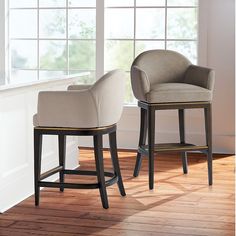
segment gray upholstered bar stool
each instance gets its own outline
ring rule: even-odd
[[[106,74],[92,85],[80,86],[81,85],[70,86],[68,91],[50,91],[40,92],[38,98],[38,109],[37,113],[34,117],[34,161],[35,195],[35,205],[39,204],[40,187],[53,187],[58,188],[62,191],[66,188],[82,189],[99,188],[103,207],[108,208],[108,203],[106,187],[111,185],[117,182],[121,196],[125,196],[125,191],[122,180],[117,153],[116,134],[116,124],[122,115],[125,81],[125,73],[119,70],[115,70]],[[66,140],[66,135],[75,136],[93,136],[96,168],[96,171],[90,170],[68,170],[65,166]],[[42,141],[43,135],[57,135],[59,147],[59,166],[42,174],[41,171],[41,163]],[[102,139],[104,134],[109,134],[110,150],[114,173],[104,171],[103,158],[103,143]],[[64,177],[66,174],[85,175],[93,175],[97,176],[98,183],[81,184],[83,183],[64,183]],[[59,173],[59,182],[50,182],[43,180],[56,173]],[[105,176],[110,178],[105,181]]]
[[[140,136],[137,157],[134,172],[134,177],[138,176],[142,160],[142,155],[148,156],[149,160],[149,188],[153,190],[154,180],[154,152],[173,151],[181,152],[184,173],[187,174],[187,151],[201,151],[207,154],[208,168],[208,177],[209,185],[212,185],[212,112],[211,103],[213,94],[214,78],[214,74],[213,70],[194,65],[186,58],[182,55],[176,52],[167,50],[151,50],[141,53],[134,61],[131,68],[131,82],[134,95],[138,100],[138,105],[141,109]],[[179,121],[180,143],[155,144],[155,110],[167,110],[170,109],[178,109]],[[192,144],[186,143],[185,138],[184,109],[203,108],[205,113],[206,145],[198,146]],[[145,145],[147,133],[148,130],[148,143]]]

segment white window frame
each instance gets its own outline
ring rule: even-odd
[[[0,85],[6,84],[5,85],[9,84],[9,59],[8,54],[9,46],[8,48],[9,43],[8,42],[9,38],[8,10],[8,0],[4,0],[0,2],[0,62]],[[104,15],[105,10],[104,5],[105,0],[96,0],[96,27],[100,30],[96,30],[96,80],[104,74],[104,43],[105,39],[104,32]],[[203,65],[207,65],[207,16],[208,0],[199,0],[198,9],[199,16],[198,17],[198,35],[197,39],[198,49],[198,64]],[[100,59],[103,58],[103,60]]]
[[[6,8],[7,10],[8,8],[8,1],[7,1],[3,0],[5,1],[0,1],[0,86],[4,85],[9,83],[9,77],[8,70],[9,66],[8,51],[8,37],[9,39],[8,30],[8,17]]]
[[[209,5],[209,1],[207,0],[197,0],[199,1],[198,6],[198,60],[197,64],[203,66],[207,66],[208,58],[207,51],[208,33],[208,26],[207,21],[208,23],[208,18],[209,10],[208,12]]]
[[[97,8],[96,15],[96,79],[99,79],[104,73],[104,39],[105,41],[104,26],[105,19],[104,12],[105,7],[104,2],[105,4],[104,0],[96,0],[96,10]],[[101,59],[102,57],[102,61]],[[98,29],[100,30],[97,30]]]

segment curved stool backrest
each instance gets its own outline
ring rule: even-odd
[[[120,70],[115,70],[106,74],[92,85],[77,85],[69,86],[68,91],[43,91],[39,93],[38,104],[38,111],[34,118],[34,126],[53,127],[73,127],[82,128],[101,127],[116,124],[122,115],[125,86],[125,73]]]
[[[182,82],[185,73],[187,69],[191,63],[188,59],[179,53],[174,51],[166,50],[150,50],[140,54],[134,61],[131,67],[137,66],[138,67],[145,72],[148,78],[150,85],[158,83],[178,82]],[[131,72],[131,79],[135,81],[135,76],[132,76]]]
[[[98,122],[98,126],[106,126],[114,124],[118,122],[121,116],[123,109],[124,98],[125,90],[125,73],[120,70],[113,70],[102,77],[91,86],[89,90],[91,91],[95,104],[97,111]]]

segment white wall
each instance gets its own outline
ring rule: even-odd
[[[209,66],[215,69],[216,73],[216,81],[214,98],[213,103],[213,113],[214,117],[213,124],[215,147],[215,150],[222,152],[234,152],[234,134],[235,128],[234,124],[235,120],[235,58],[235,0],[211,0],[208,10],[208,44],[207,42],[208,53],[207,62]]]
[[[213,151],[217,153],[234,153],[234,140],[235,136],[234,129],[235,112],[234,97],[235,61],[234,55],[235,49],[234,47],[235,43],[234,30],[235,24],[234,15],[235,13],[234,0],[200,0],[200,38],[199,53],[200,59],[199,64],[213,68],[216,74],[216,80],[213,103]],[[124,148],[133,149],[137,148],[139,132],[139,109],[136,107],[125,107],[124,112],[118,127],[118,146]],[[158,142],[173,142],[178,141],[178,124],[177,111],[158,111],[156,120],[157,128],[156,138]],[[205,144],[203,110],[189,110],[186,115],[187,141],[197,144]],[[84,138],[80,140],[80,145],[88,146],[92,145],[91,139]]]
[[[4,90],[0,90],[0,213],[3,212],[27,197],[33,194],[33,172],[34,168],[33,163],[33,131],[32,116],[36,113],[38,92],[42,90],[65,90],[68,84],[69,84],[78,79],[74,78],[55,82],[46,83],[20,88]],[[58,166],[58,159],[57,155],[58,151],[57,144],[57,138],[48,136],[43,139],[43,148],[42,171]],[[76,168],[78,165],[77,156],[78,158],[78,139],[75,137],[69,137],[67,140],[67,160],[66,164],[68,168]],[[58,178],[54,174],[53,179]]]

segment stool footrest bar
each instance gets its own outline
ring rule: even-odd
[[[59,172],[63,170],[63,167],[61,166],[57,166],[59,167],[56,167],[40,175],[40,180],[42,180],[46,178]]]
[[[40,181],[39,184],[40,187],[44,187],[59,188],[63,187],[63,188],[80,189],[92,189],[99,188],[99,187],[98,183],[85,184],[71,183],[64,183],[52,182]]]
[[[63,187],[64,188],[83,189],[91,189],[100,188],[99,183],[67,183],[53,182],[43,181],[39,181],[38,183],[39,187],[46,187],[59,188]],[[63,173],[66,174],[85,175],[96,176],[97,174],[97,172],[95,171],[81,170],[63,170]],[[104,176],[109,177],[110,177],[110,179],[105,181],[105,185],[107,186],[111,186],[112,185],[118,181],[118,177],[114,173],[108,172],[104,172]],[[46,171],[45,175],[47,173]]]
[[[97,174],[97,172],[93,170],[71,170],[65,169],[67,170],[62,170],[63,175],[64,174],[73,175],[83,175],[96,176]],[[104,175],[108,177],[113,177],[114,175],[114,173],[108,172],[104,172]]]

